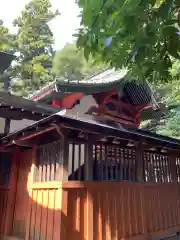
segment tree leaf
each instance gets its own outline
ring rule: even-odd
[[[156,0],[154,7],[155,8],[159,8],[166,0]]]
[[[90,50],[87,46],[85,49],[84,47],[84,56],[87,62],[89,60]]]

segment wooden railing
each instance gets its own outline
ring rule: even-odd
[[[79,181],[89,180],[108,181],[120,181],[143,182],[150,182],[163,183],[176,182],[180,181],[180,162],[179,153],[175,153],[174,155],[145,149],[140,145],[131,147],[123,146],[117,144],[111,145],[104,143],[87,143],[65,142],[61,141],[55,141],[51,143],[37,147],[36,156],[34,178],[34,182],[42,182],[70,180]],[[62,168],[64,164],[68,175],[64,179]],[[87,168],[90,179],[87,176]],[[87,151],[88,147],[91,151]]]

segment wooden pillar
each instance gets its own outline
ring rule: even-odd
[[[67,238],[67,229],[68,225],[66,225],[71,223],[68,223],[67,213],[68,197],[68,193],[67,189],[60,188],[58,191],[58,193],[60,197],[60,221],[58,223],[60,227],[56,230],[60,229],[60,238],[54,238],[54,240],[70,240],[68,239]]]
[[[12,234],[13,220],[14,213],[15,207],[15,203],[17,186],[18,170],[20,158],[20,149],[18,148],[17,147],[12,157],[12,164],[10,177],[9,186],[8,200],[7,207],[6,215],[5,228],[5,233],[4,231],[5,236],[11,235]]]
[[[61,163],[60,170],[60,180],[63,181],[68,181],[68,173],[69,157],[69,145],[68,141],[66,137],[63,137],[61,141],[63,142],[61,142],[60,157],[60,165]]]
[[[144,150],[142,144],[138,143],[136,146],[136,181],[140,182],[144,182],[145,181],[144,176],[144,163],[143,152]]]
[[[92,181],[93,179],[93,144],[91,140],[87,140],[89,141],[85,144],[85,155],[84,166],[85,168],[84,167],[85,173],[85,181]]]
[[[8,117],[5,121],[5,126],[4,131],[5,135],[8,135],[10,131],[10,129],[11,119],[8,119]]]
[[[171,152],[169,158],[171,159],[169,160],[170,166],[170,170],[172,182],[178,182],[178,178],[176,164],[177,153],[175,152]]]
[[[85,219],[84,224],[85,224],[84,228],[85,240],[91,240],[95,239],[93,237],[93,203],[92,188],[91,191],[88,187],[87,192],[85,204],[85,217],[84,215]]]
[[[34,182],[35,167],[36,161],[36,147],[35,145],[32,149],[32,156],[31,167],[31,171],[28,177],[28,183],[27,185],[28,191],[30,195],[31,196],[32,196],[32,186]],[[29,199],[27,212],[27,216],[26,229],[26,240],[30,239],[30,225],[31,213],[32,201],[33,201],[31,197],[30,196]]]

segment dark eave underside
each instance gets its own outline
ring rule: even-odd
[[[0,92],[0,117],[5,118],[7,118],[17,120],[25,119],[34,120],[36,121],[42,119],[42,118],[50,115],[59,111],[57,108],[52,107],[45,104],[41,104],[34,102],[33,101],[21,98],[22,97],[13,96],[6,92]]]
[[[126,128],[113,123],[103,124],[99,122],[93,120],[89,120],[73,118],[68,116],[61,116],[57,113],[41,120],[19,131],[12,133],[5,137],[0,139],[0,144],[9,143],[14,139],[17,139],[22,136],[30,135],[39,128],[47,128],[53,123],[60,125],[66,126],[71,129],[76,129],[79,131],[89,132],[89,134],[101,134],[105,136],[111,136],[119,138],[126,140],[139,142],[158,146],[162,146],[166,148],[175,149],[180,149],[180,141],[175,139],[166,137],[145,131],[140,129]]]

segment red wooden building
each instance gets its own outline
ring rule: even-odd
[[[127,79],[122,71],[116,71],[113,69],[106,69],[98,73],[87,79],[85,79],[79,82],[75,81],[70,84],[66,81],[61,83],[54,81],[28,97],[33,101],[47,104],[60,109],[66,109],[66,114],[70,116],[82,117],[86,119],[94,119],[104,121],[111,121],[126,125],[127,126],[139,127],[142,120],[151,119],[161,115],[162,113],[153,95],[151,88],[147,82],[138,83],[135,81]]]
[[[0,111],[1,117],[4,117],[3,109],[7,111],[9,120],[18,116],[25,119],[33,116],[34,123],[19,130],[2,134],[0,140],[0,239],[8,240],[12,239],[41,240],[135,240],[165,239],[169,237],[173,239],[179,239],[180,225],[180,194],[179,190],[180,176],[180,141],[137,129],[141,114],[135,114],[139,109],[144,111],[144,106],[153,106],[152,95],[145,92],[142,99],[144,101],[146,95],[150,97],[145,103],[136,98],[143,92],[139,86],[134,98],[129,94],[128,86],[117,92],[116,86],[103,90],[101,84],[100,89],[90,89],[87,84],[80,90],[78,85],[73,86],[61,85],[53,97],[47,102],[55,107],[40,102],[36,103],[29,100],[21,100],[21,104],[17,105],[13,96],[9,96],[6,100],[1,99]],[[94,106],[86,99],[91,99],[96,106],[90,111],[89,107]],[[130,114],[123,111],[131,109]],[[136,122],[131,123],[134,117]],[[66,111],[60,109],[66,107]],[[134,100],[138,100],[136,105]]]
[[[61,239],[65,240],[74,239],[80,240],[89,239],[95,240],[114,239],[156,239],[162,239],[171,235],[177,235],[180,230],[180,197],[179,193],[180,171],[180,141],[153,134],[140,130],[104,124],[91,120],[85,120],[59,115],[63,113],[50,116],[26,128],[8,135],[1,139],[0,196],[0,232],[3,239]]]

